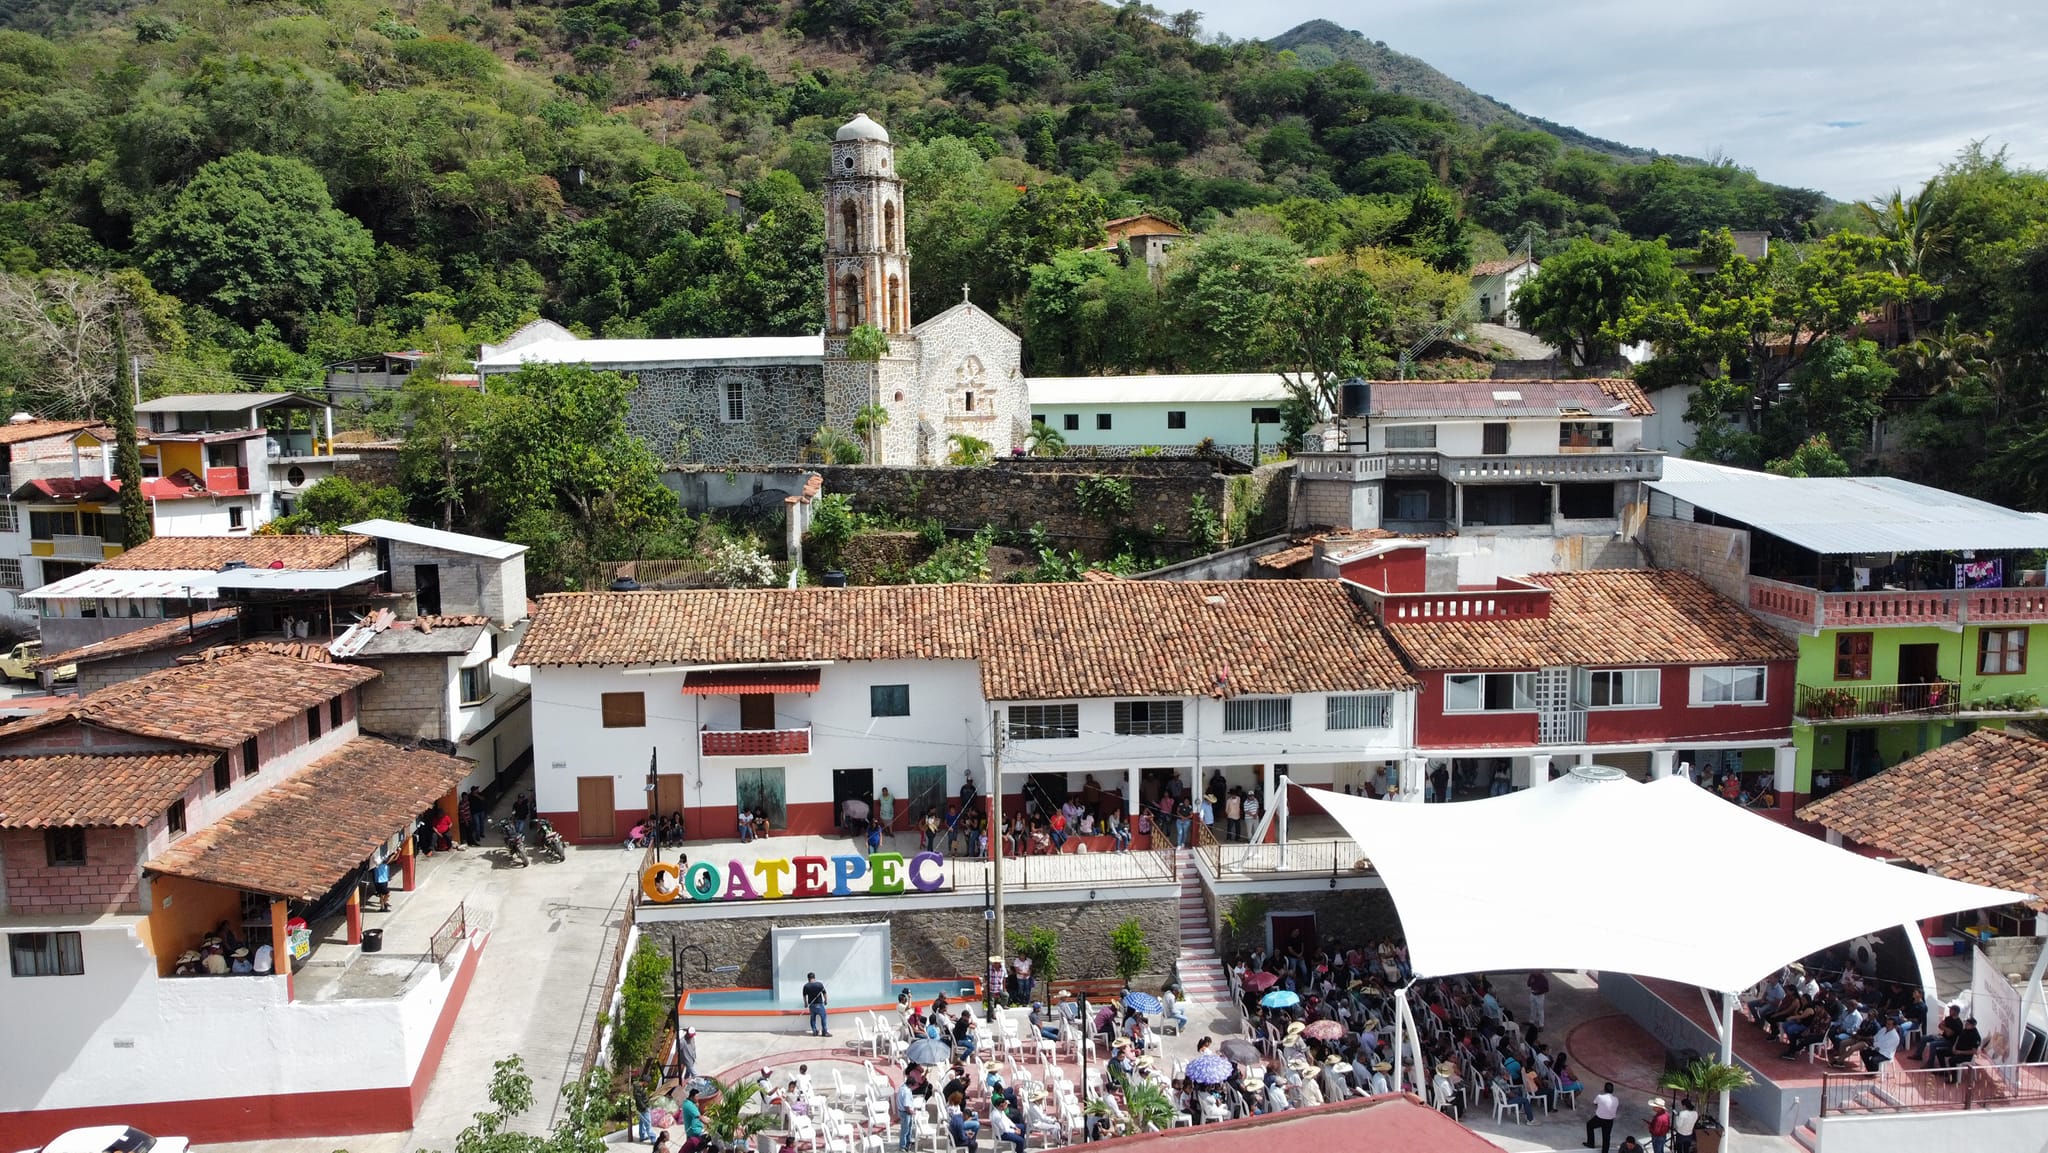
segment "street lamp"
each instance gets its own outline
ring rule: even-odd
[[[984,892],[985,956],[993,957],[993,933],[996,915],[991,900],[990,880],[992,869],[984,869]],[[985,973],[983,978],[984,994],[985,1021],[993,1023],[995,1019],[994,1009],[995,989],[990,975]]]

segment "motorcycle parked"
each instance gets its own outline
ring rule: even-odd
[[[497,828],[504,841],[509,856],[522,868],[530,863],[514,825],[510,820],[498,822]]]
[[[542,850],[556,862],[566,861],[566,845],[564,839],[546,818],[536,816],[533,821],[533,828],[529,838]]]

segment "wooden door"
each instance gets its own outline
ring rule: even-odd
[[[1489,455],[1501,455],[1508,453],[1509,439],[1509,424],[1502,422],[1490,422],[1482,425],[1482,453]]]
[[[578,820],[577,839],[584,841],[600,841],[614,839],[617,835],[616,810],[614,804],[614,779],[609,776],[581,777],[577,778]]]
[[[743,694],[740,699],[741,729],[750,731],[775,729],[775,695],[766,693]]]
[[[661,814],[673,814],[680,813],[684,806],[683,778],[681,774],[656,774],[656,795],[655,811]]]

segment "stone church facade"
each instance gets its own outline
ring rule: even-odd
[[[825,188],[824,329],[812,336],[675,340],[547,340],[479,358],[480,373],[513,372],[523,363],[581,363],[634,377],[628,425],[670,465],[742,465],[796,461],[821,425],[852,435],[856,419],[870,405],[887,412],[875,464],[943,465],[956,434],[986,441],[998,457],[1024,445],[1029,433],[1030,408],[1018,337],[968,300],[913,326],[909,302],[910,253],[904,239],[904,194],[887,131],[862,113],[836,131]],[[847,356],[848,338],[860,325],[870,325],[886,336],[890,351],[877,361],[855,361]]]

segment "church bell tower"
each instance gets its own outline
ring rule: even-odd
[[[828,337],[843,337],[860,324],[869,324],[891,337],[908,335],[910,329],[909,258],[904,239],[903,187],[893,164],[893,146],[886,130],[862,112],[838,129],[830,151],[830,170],[825,181],[825,294]]]

